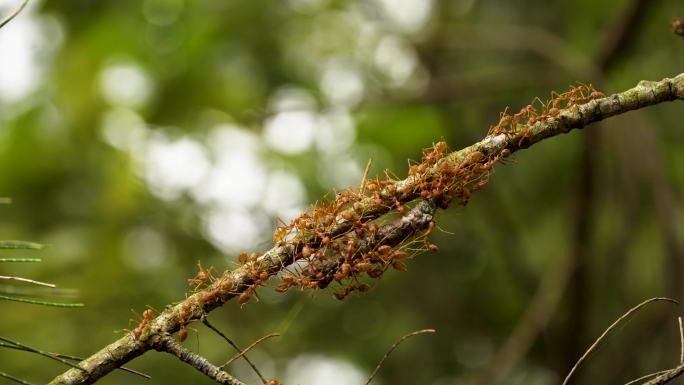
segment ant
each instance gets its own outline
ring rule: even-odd
[[[151,323],[154,318],[154,315],[152,310],[150,309],[146,309],[143,313],[143,318],[139,325],[133,330],[133,333],[136,339],[140,338],[145,328]]]
[[[182,306],[178,316],[178,321],[180,326],[179,331],[179,341],[182,342],[187,338],[187,334],[186,325],[189,323],[190,319],[188,316],[192,309],[192,304],[189,302],[185,302]]]
[[[215,279],[212,274],[213,267],[210,267],[207,269],[202,268],[201,264],[198,260],[198,272],[194,278],[188,280],[189,285],[195,285],[194,291],[196,291],[209,280],[209,281],[213,282]]]
[[[304,246],[302,249],[301,254],[305,259],[307,259],[312,256],[311,255],[315,253],[313,248],[312,250],[312,248],[308,246]]]
[[[428,225],[428,227],[425,233],[424,234],[424,238],[423,238],[426,245],[429,249],[429,244],[430,244],[429,240],[433,232],[435,227],[435,223],[434,221],[430,221]]]
[[[361,293],[364,293],[370,290],[370,286],[368,284],[362,283],[364,284],[352,285],[351,285],[345,288],[340,292],[334,293],[335,297],[339,300],[342,300],[347,296],[354,291],[357,291]]]
[[[249,285],[245,291],[239,295],[238,302],[241,306],[244,306],[251,299],[252,295],[254,295],[258,302],[258,297],[256,294],[256,290],[257,284],[255,283],[256,284]]]

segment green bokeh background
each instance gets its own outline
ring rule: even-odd
[[[48,244],[44,251],[20,254],[44,259],[32,266],[1,265],[1,275],[20,275],[78,289],[86,308],[70,310],[0,302],[0,335],[46,350],[87,356],[117,338],[148,305],[158,309],[184,297],[198,261],[221,271],[235,265],[237,251],[220,244],[207,233],[207,215],[214,207],[198,200],[187,187],[167,196],[156,191],[145,172],[155,166],[143,155],[154,137],[174,142],[189,138],[206,150],[212,145],[211,132],[218,125],[232,124],[255,139],[266,170],[283,170],[296,177],[305,189],[303,208],[335,189],[357,184],[369,156],[375,160],[370,175],[381,175],[384,168],[405,176],[408,158],[419,159],[421,150],[443,137],[454,150],[480,140],[507,105],[514,109],[578,81],[598,83],[606,93],[626,89],[641,80],[674,76],[684,69],[684,40],[668,31],[671,18],[684,15],[682,1],[651,1],[611,69],[603,75],[591,65],[632,2],[624,0],[549,2],[540,1],[424,0],[348,1],[322,0],[259,1],[157,0],[132,1],[32,1],[26,11],[0,32],[0,77],[10,79],[18,63],[7,48],[14,37],[30,45],[35,84],[13,96],[0,86],[0,196],[12,197],[13,204],[0,206],[0,239],[25,239]],[[403,344],[383,366],[377,384],[464,384],[499,363],[494,357],[523,316],[544,278],[564,268],[577,248],[576,228],[576,189],[587,130],[596,130],[592,169],[595,185],[581,272],[566,285],[548,278],[548,293],[563,293],[532,345],[504,378],[503,384],[558,384],[583,350],[620,314],[645,298],[666,295],[683,300],[684,225],[681,201],[684,178],[682,103],[672,103],[633,113],[535,145],[496,170],[487,189],[474,195],[470,204],[440,213],[435,237],[440,252],[422,254],[410,262],[408,272],[389,271],[369,293],[338,302],[329,291],[312,293],[293,290],[283,296],[261,288],[261,301],[242,308],[231,302],[211,314],[210,319],[243,347],[267,333],[280,332],[283,336],[260,345],[251,356],[266,375],[287,382],[297,370],[302,385],[315,383],[312,364],[324,359],[350,366],[365,378],[392,343],[402,335],[419,328],[435,328],[438,334],[417,337]],[[679,362],[677,310],[658,304],[642,312],[593,356],[574,382],[621,383]],[[292,155],[265,140],[267,122],[279,113],[273,102],[279,92],[289,89],[307,96],[306,113],[325,115],[332,111],[350,119],[354,142],[331,150],[311,145]],[[100,383],[212,383],[207,378],[167,355],[150,352],[129,365],[154,377],[150,382],[117,371]],[[0,350],[0,371],[42,384],[66,369],[57,364],[23,352]],[[103,77],[118,64],[142,74],[147,95],[141,102],[120,103],[106,93]],[[198,324],[185,344],[219,364],[233,353],[220,338]],[[114,146],[103,128],[112,111],[141,124],[147,139],[131,136],[126,145]],[[259,382],[241,362],[230,369],[247,383]],[[250,208],[272,230],[277,220],[257,205]],[[268,228],[251,242],[260,250],[268,249]],[[0,2],[4,14],[19,2]],[[346,96],[335,93],[335,85],[352,90]],[[40,37],[32,41],[26,31],[34,31]]]

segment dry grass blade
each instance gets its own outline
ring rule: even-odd
[[[218,329],[214,326],[208,321],[207,317],[205,317],[201,320],[204,324],[220,336],[227,342],[239,353],[242,351],[234,342]],[[264,384],[268,384],[266,380],[256,366],[251,362],[244,352],[242,355],[244,359],[262,381]]]
[[[257,345],[265,340],[270,338],[273,337],[278,337],[281,335],[278,333],[272,333],[262,337],[251,344],[241,352],[230,359],[224,364],[219,367],[222,369],[229,365],[237,359],[241,357]]]
[[[562,385],[566,385],[568,383],[572,376],[581,366],[591,353],[596,349],[609,333],[624,321],[628,319],[636,312],[645,306],[653,302],[660,301],[664,301],[679,304],[676,300],[664,297],[655,297],[657,298],[652,298],[645,301],[632,308],[620,317],[603,332],[598,338],[577,361],[563,381]]]
[[[395,349],[404,341],[409,338],[421,334],[430,333],[434,333],[437,331],[434,329],[422,329],[405,335],[395,342],[385,354],[371,374],[365,384],[366,385],[370,384],[375,376],[382,366],[384,362]]]
[[[369,158],[369,159],[366,166],[359,189],[359,194],[364,194],[365,190],[366,181],[368,176],[368,174],[372,165],[372,158]]]

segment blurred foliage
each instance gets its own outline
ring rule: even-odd
[[[653,0],[616,65],[602,80],[590,66],[629,0],[559,2],[454,0],[387,0],[187,1],[181,0],[31,1],[24,13],[0,31],[0,195],[13,198],[13,205],[2,206],[1,239],[32,239],[50,246],[37,253],[44,263],[23,267],[22,274],[80,289],[85,309],[66,310],[2,303],[0,335],[59,353],[86,356],[122,335],[147,305],[158,308],[183,297],[198,262],[221,270],[235,266],[238,251],[268,248],[276,219],[285,220],[338,187],[357,186],[369,156],[374,159],[371,176],[389,169],[401,178],[407,172],[406,158],[419,158],[421,149],[443,136],[454,150],[480,139],[507,105],[514,109],[578,81],[599,83],[606,93],[682,72],[684,49],[681,39],[669,32],[670,19],[684,14],[682,2]],[[571,256],[575,240],[575,190],[585,132],[573,132],[517,154],[508,165],[498,167],[487,190],[475,195],[468,206],[439,214],[438,253],[421,255],[410,263],[409,271],[387,274],[370,293],[337,302],[330,293],[260,291],[260,303],[228,304],[210,315],[212,322],[243,347],[271,331],[282,333],[249,354],[264,373],[288,384],[362,383],[389,346],[401,335],[430,326],[438,333],[407,340],[385,364],[376,383],[462,384],[487,367],[524,312],[543,277]],[[583,348],[624,311],[647,297],[666,295],[681,299],[684,165],[681,104],[670,104],[618,117],[596,128],[603,143],[596,155],[594,200],[584,278],[587,290],[576,307],[577,293],[567,292],[532,348],[505,379],[506,384],[556,384],[580,354],[565,343],[572,338]],[[658,309],[647,309],[594,356],[575,381],[623,382],[677,362],[676,320]],[[165,355],[149,353],[129,365],[153,376],[152,383],[211,383],[194,370]],[[0,370],[33,382],[46,382],[65,368],[16,351],[0,350]],[[219,364],[234,354],[220,338],[199,324],[186,343]],[[118,371],[100,381],[104,384],[149,382]],[[257,382],[248,367],[237,361],[231,368],[241,380]],[[5,15],[17,2],[0,1],[0,11]],[[331,383],[324,370],[343,371]]]

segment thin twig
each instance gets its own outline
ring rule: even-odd
[[[57,286],[55,284],[47,283],[30,279],[26,278],[19,277],[13,276],[0,276],[0,279],[5,280],[12,280],[42,286],[54,288]]]
[[[632,308],[620,317],[603,332],[598,338],[585,352],[574,365],[563,381],[562,385],[566,385],[576,370],[580,368],[583,363],[588,357],[611,331],[615,328],[623,321],[629,318],[633,314],[649,303],[657,301],[667,301],[676,304],[680,304],[676,300],[664,297],[655,297],[647,300]]]
[[[670,370],[665,371],[665,372],[652,380],[647,382],[641,385],[660,385],[668,383],[673,380],[680,376],[684,371],[684,364],[676,367]]]
[[[375,376],[382,366],[384,362],[395,349],[404,341],[409,338],[421,334],[430,333],[434,333],[437,331],[434,329],[422,329],[405,335],[395,342],[385,354],[380,361],[369,377],[365,385],[370,384]]]
[[[668,370],[664,370],[648,374],[628,382],[623,385],[631,385],[633,384],[649,378],[652,377],[657,376],[668,372],[672,369],[666,369]]]
[[[684,364],[684,331],[682,321],[682,317],[680,316],[679,315],[678,320],[680,336],[680,364]]]
[[[2,28],[19,14],[24,8],[27,4],[29,0],[23,0],[19,7],[11,14],[1,22],[0,23],[0,29]]]
[[[223,333],[215,327],[209,322],[207,317],[203,317],[202,321],[205,325],[218,334],[227,342],[239,353],[243,350],[237,346],[234,342]],[[248,358],[244,353],[243,356],[246,362],[247,362],[264,384],[267,384],[267,380],[263,376],[258,369]]]
[[[245,354],[250,350],[263,341],[272,337],[278,337],[281,335],[278,333],[272,333],[267,335],[260,338],[251,344],[245,349],[230,359],[224,364],[220,366],[220,368],[224,368]]]
[[[228,373],[222,370],[223,369],[214,365],[205,358],[191,351],[184,347],[179,343],[175,341],[172,337],[167,336],[159,339],[159,340],[154,346],[155,350],[166,352],[174,355],[184,362],[190,365],[216,382],[220,384],[231,385],[246,385]]]

